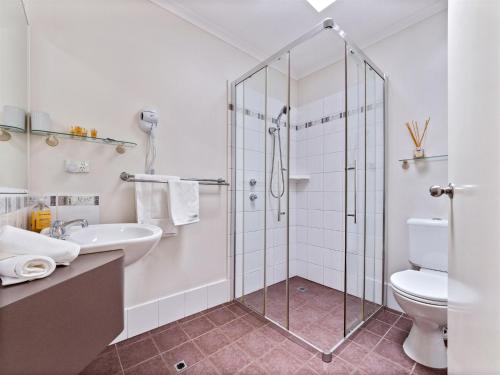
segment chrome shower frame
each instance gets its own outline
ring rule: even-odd
[[[267,70],[271,63],[284,55],[288,55],[288,87],[286,107],[290,109],[290,51],[295,47],[312,38],[325,30],[331,30],[345,42],[345,50],[349,49],[355,53],[368,65],[374,70],[383,81],[384,115],[383,121],[384,137],[384,174],[382,203],[384,208],[382,220],[383,229],[382,246],[382,305],[367,317],[363,316],[361,323],[348,332],[346,328],[346,305],[344,301],[344,338],[328,351],[322,350],[289,330],[289,257],[290,253],[289,232],[290,221],[289,214],[289,173],[287,175],[287,199],[286,203],[287,213],[287,221],[286,228],[287,240],[286,253],[287,257],[286,282],[286,322],[284,327],[266,316],[266,302],[267,295],[266,272],[264,272],[264,303],[263,312],[256,312],[275,325],[293,340],[298,341],[321,353],[323,361],[328,362],[332,360],[334,351],[380,310],[386,306],[387,300],[386,283],[386,238],[387,234],[386,219],[386,189],[387,171],[386,164],[388,89],[388,76],[356,45],[332,18],[326,18],[306,33],[281,49],[232,82],[230,86],[230,102],[228,106],[230,112],[231,144],[231,162],[230,166],[231,174],[230,239],[231,278],[231,300],[238,301],[235,297],[236,283],[236,213],[235,204],[237,200],[236,179],[236,118],[237,114],[236,107],[236,87],[247,79],[264,69],[266,70],[266,98],[267,96]],[[286,126],[287,159],[286,164],[289,172],[290,162],[289,152],[290,144],[290,126]],[[286,112],[287,120],[287,125],[290,124],[290,110]],[[265,125],[267,129],[267,99],[265,110]],[[343,272],[345,276],[344,285],[347,285],[347,272]],[[265,186],[267,186],[267,173],[265,173]],[[264,243],[266,243],[266,230],[264,230]],[[264,256],[264,271],[266,266],[266,256]],[[248,306],[243,305],[247,309],[253,310]],[[344,298],[347,293],[344,287]],[[344,124],[347,126],[347,116]],[[266,215],[264,215],[264,226],[266,219]]]

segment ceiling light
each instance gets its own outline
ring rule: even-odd
[[[321,12],[322,11],[336,1],[337,0],[307,0],[307,1],[317,12]]]

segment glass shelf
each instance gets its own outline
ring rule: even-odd
[[[105,138],[85,136],[74,135],[69,133],[50,131],[44,130],[31,130],[31,134],[39,136],[53,136],[68,139],[102,144],[118,146],[121,145],[128,148],[132,148],[138,145],[133,142],[119,140],[111,138]]]
[[[443,154],[443,155],[424,156],[424,157],[417,158],[413,157],[411,158],[399,159],[398,161],[402,162],[415,161],[423,160],[436,159],[447,159],[448,155]]]
[[[24,133],[27,131],[23,128],[12,126],[1,124],[0,125],[0,129],[3,129],[10,132],[17,133]]]
[[[436,155],[426,156],[418,158],[412,157],[413,158],[400,159],[397,161],[402,162],[402,168],[404,169],[408,169],[409,167],[409,162],[411,161],[415,162],[429,160],[437,160],[435,161],[442,160],[446,160],[448,156],[449,155],[443,154],[441,155]]]

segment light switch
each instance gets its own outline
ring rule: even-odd
[[[89,173],[90,171],[90,165],[89,161],[81,161],[69,160],[65,160],[65,171],[69,173]]]

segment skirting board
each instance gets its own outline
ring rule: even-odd
[[[225,279],[199,287],[157,299],[141,304],[124,309],[124,330],[115,339],[112,344],[116,343],[185,317],[218,305],[229,301],[230,295],[229,280]]]

